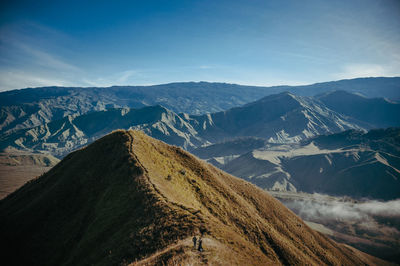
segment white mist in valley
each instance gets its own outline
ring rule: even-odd
[[[338,241],[354,245],[361,249],[370,252],[374,255],[384,251],[387,258],[398,257],[400,248],[400,199],[388,201],[370,200],[367,199],[357,200],[347,197],[335,197],[317,193],[311,194],[303,193],[271,192],[271,194],[280,200],[290,209],[303,219],[314,229],[326,234]]]
[[[298,214],[303,219],[324,224],[329,224],[335,222],[357,223],[357,226],[373,233],[382,232],[380,233],[397,234],[400,238],[400,199],[385,202],[374,200],[363,200],[357,201],[347,197],[334,197],[316,193],[292,200],[283,200],[286,206]]]
[[[354,200],[348,197],[334,197],[316,193],[315,193],[290,201],[284,200],[287,206],[292,209],[297,210],[302,217],[312,218],[340,220],[350,220],[359,221],[372,218],[374,216],[378,216],[392,218],[400,218],[400,199],[393,200],[384,202],[376,200]]]

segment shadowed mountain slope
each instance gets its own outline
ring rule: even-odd
[[[369,124],[373,127],[378,128],[383,128],[393,126],[400,126],[400,104],[389,101],[384,98],[366,98],[362,96],[344,91],[336,91],[324,94],[317,97],[320,101],[324,103],[328,108],[344,115],[349,116]]]
[[[349,117],[343,115],[328,108],[321,102],[317,99],[310,97],[297,96],[287,92],[278,94],[270,95],[259,100],[245,105],[241,107],[232,108],[226,111],[200,116],[191,116],[187,118],[188,122],[194,127],[201,137],[208,140],[213,143],[227,140],[232,138],[253,136],[252,137],[266,138],[270,142],[282,143],[287,142],[297,142],[321,134],[334,133],[350,129],[359,129],[368,128],[367,124]]]
[[[243,137],[224,142],[206,146],[198,148],[192,151],[193,154],[201,158],[220,157],[246,153],[255,149],[260,148],[266,145],[267,141],[265,139],[253,137]]]
[[[255,186],[231,176],[200,160],[179,148],[165,144],[136,131],[118,131],[106,136],[85,148],[68,155],[49,172],[27,184],[0,202],[0,237],[3,259],[18,265],[24,264],[39,265],[110,265],[134,263],[140,265],[147,264],[175,264],[258,265],[296,264],[309,265],[358,265],[379,263],[383,262],[346,246],[340,245],[312,230],[282,204]],[[199,232],[204,234],[204,253],[191,250],[190,237]]]
[[[400,128],[373,129],[367,133],[362,131],[350,130],[334,134],[318,136],[297,144],[283,144],[265,143],[262,147],[251,146],[246,150],[241,147],[250,141],[241,140],[229,141],[196,149],[193,153],[233,175],[240,177],[268,190],[285,191],[299,191],[311,193],[326,193],[331,195],[346,196],[357,198],[370,198],[388,200],[398,199],[400,195]],[[218,149],[218,153],[212,152]],[[211,151],[207,154],[203,151]]]

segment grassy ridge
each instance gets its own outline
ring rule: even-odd
[[[243,265],[288,264],[360,264],[371,260],[363,255],[357,255],[349,249],[339,245],[312,230],[284,206],[264,192],[245,181],[232,177],[201,161],[181,149],[153,139],[140,132],[128,131],[117,131],[101,139],[84,149],[70,154],[49,172],[27,184],[0,202],[0,242],[7,261],[13,261],[17,265],[25,264],[42,265],[114,265],[146,260],[151,264],[163,263],[168,264],[183,263],[194,259],[196,263],[233,264]],[[208,240],[205,244],[208,253],[193,257],[188,250],[187,238],[202,232]]]
[[[2,245],[13,260],[16,259],[26,263],[49,265],[103,264],[108,265],[144,256],[171,242],[178,237],[178,233],[172,230],[166,233],[164,226],[171,221],[179,221],[180,217],[179,213],[173,214],[155,199],[151,191],[141,179],[143,171],[130,156],[126,144],[127,136],[120,132],[107,137],[83,150],[71,154],[47,174],[29,183],[0,203]],[[167,234],[162,239],[161,234]],[[179,231],[179,236],[184,232]]]

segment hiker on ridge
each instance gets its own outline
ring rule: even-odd
[[[202,252],[203,251],[202,244],[202,238],[199,238],[198,243],[198,251]]]
[[[197,239],[195,235],[192,240],[193,242],[193,248],[196,249],[196,245]]]

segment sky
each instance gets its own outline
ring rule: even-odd
[[[0,91],[30,87],[49,86],[82,86],[145,85],[187,81],[203,81],[235,83],[253,85],[295,85],[359,77],[382,76],[400,76],[400,0],[394,0],[234,0],[204,0],[82,1],[2,0],[0,4]]]

